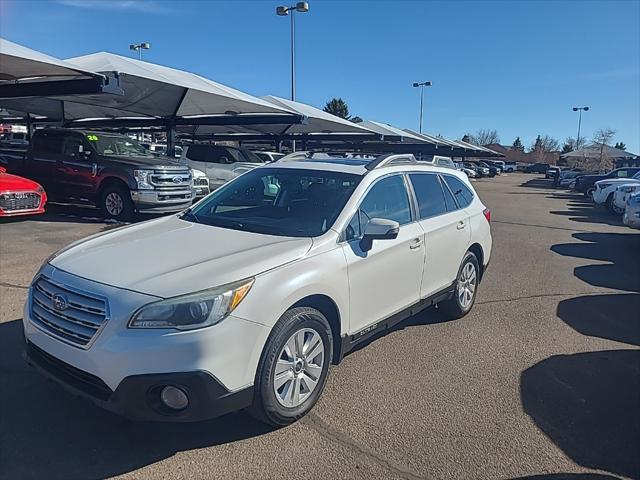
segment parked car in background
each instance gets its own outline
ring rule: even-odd
[[[34,181],[15,175],[7,173],[5,167],[0,167],[0,218],[13,216],[39,214],[44,213],[47,200],[47,196],[45,191],[41,185]]]
[[[86,238],[47,258],[31,284],[22,320],[28,361],[45,374],[101,406],[138,420],[197,421],[244,409],[266,423],[282,427],[308,414],[320,397],[332,363],[339,363],[347,352],[421,310],[435,304],[450,318],[461,318],[472,310],[492,249],[490,214],[463,173],[417,161],[412,155],[386,155],[367,162],[341,158],[288,160],[247,171],[185,212]],[[47,397],[41,398],[41,408],[47,408]]]
[[[627,185],[640,184],[640,171],[630,178],[611,178],[602,180],[595,182],[595,189],[592,195],[593,201],[598,205],[605,205],[612,213],[621,215],[624,211],[624,208],[618,208],[613,202],[615,191],[617,187]]]
[[[628,179],[640,171],[640,167],[624,167],[612,171],[606,174],[599,174],[581,175],[576,178],[575,190],[584,194],[590,198],[595,190],[595,182],[606,179],[615,179],[619,178]]]
[[[549,166],[545,172],[545,178],[548,179],[554,179],[557,173],[561,171],[560,167],[554,166]]]
[[[198,200],[209,194],[210,192],[209,180],[205,173],[199,170],[192,169],[194,197],[194,200]]]
[[[560,177],[559,186],[564,187],[569,187],[572,182],[574,182],[576,177],[585,173],[581,170],[561,170]]]
[[[167,144],[147,143],[141,143],[141,145],[149,150],[149,151],[159,155],[167,155]],[[177,158],[181,158],[183,147],[175,144],[174,149],[175,150],[174,155]]]
[[[498,169],[498,174],[500,174],[504,172],[506,167],[504,161],[496,160],[484,160],[484,162]]]
[[[623,223],[628,226],[635,229],[640,229],[640,193],[635,193],[628,197],[623,216]]]
[[[489,172],[489,177],[493,177],[499,174],[500,172],[499,168],[494,166],[491,164],[485,161],[478,161],[477,164],[484,168],[487,168]]]
[[[27,147],[29,144],[28,134],[25,132],[16,132],[13,131],[0,134],[0,146],[13,147]]]
[[[472,169],[465,167],[463,163],[456,163],[456,169],[463,172],[467,175],[468,178],[476,178],[477,176],[476,171]]]
[[[228,146],[203,144],[194,144],[185,147],[180,160],[191,168],[203,171],[209,179],[211,192],[236,177],[260,165],[264,165],[266,162],[254,153],[246,149]]]
[[[476,176],[480,178],[483,177],[488,176],[488,169],[481,167],[478,165],[472,162],[467,161],[463,163],[464,167],[468,169],[473,170],[476,174]]]
[[[518,170],[518,166],[516,162],[505,162],[504,172],[508,173],[512,173],[517,171]]]
[[[615,190],[613,198],[614,211],[620,212],[624,212],[627,204],[627,201],[631,195],[640,192],[640,182],[636,183],[618,185]]]
[[[121,220],[128,219],[134,211],[159,213],[180,211],[192,205],[193,185],[190,169],[174,160],[152,154],[135,140],[123,135],[115,133],[55,128],[47,128],[35,131],[30,146],[23,156],[9,158],[9,171],[21,174],[38,182],[45,188],[50,201],[61,200],[96,204],[106,217]]]
[[[269,163],[274,162],[284,157],[285,155],[286,154],[276,152],[264,151],[255,151],[254,149],[253,153],[254,153],[265,162]]]
[[[549,167],[549,164],[545,163],[534,163],[536,164],[531,164],[525,167],[523,171],[526,173],[541,173],[546,174],[547,171]]]

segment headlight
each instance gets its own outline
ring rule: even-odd
[[[43,187],[42,186],[38,186],[36,189],[36,192],[40,194],[46,193],[45,192],[45,191]]]
[[[172,328],[182,330],[188,330],[206,327],[217,324],[229,315],[240,303],[245,297],[254,282],[253,278],[218,287],[168,299],[146,305],[136,312],[129,323],[129,328]]]
[[[613,184],[609,183],[600,183],[596,185],[602,190],[603,190],[611,186]]]
[[[133,174],[135,179],[136,179],[137,185],[139,189],[152,189],[154,188],[150,181],[149,177],[153,174],[153,170],[134,170]]]

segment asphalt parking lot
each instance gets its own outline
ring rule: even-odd
[[[21,358],[20,317],[29,282],[44,258],[67,243],[114,226],[100,221],[91,210],[53,206],[45,217],[0,223],[0,479],[145,478],[289,478],[512,479],[525,477],[584,480],[640,477],[640,235],[582,197],[550,188],[551,183],[536,175],[512,174],[473,183],[484,202],[491,208],[494,245],[491,263],[472,313],[459,321],[444,321],[436,309],[427,310],[347,356],[339,366],[333,368],[321,400],[311,414],[290,427],[273,431],[241,413],[198,424],[132,424],[70,395],[38,376]]]

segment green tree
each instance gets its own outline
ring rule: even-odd
[[[521,141],[520,137],[518,136],[515,140],[512,145],[512,150],[522,152],[524,152],[524,146]]]
[[[346,119],[350,119],[349,111],[348,107],[345,101],[341,98],[334,98],[327,102],[323,109],[326,112],[341,118]]]
[[[626,145],[622,142],[618,141],[614,146],[614,148],[622,150],[626,150]]]
[[[349,120],[355,123],[359,123],[363,122],[363,119],[361,117],[357,116],[353,116],[349,118]]]
[[[471,137],[469,133],[467,133],[462,137],[462,141],[468,143],[472,142],[471,141]]]

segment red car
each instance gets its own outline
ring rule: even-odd
[[[6,173],[6,169],[0,166],[0,217],[35,214],[44,213],[47,196],[41,185],[34,181],[18,176]]]

